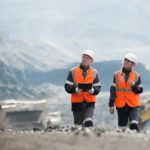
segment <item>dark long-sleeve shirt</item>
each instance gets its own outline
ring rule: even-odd
[[[114,84],[116,83],[115,75],[113,79],[113,83],[112,86],[110,88],[110,95],[109,102],[109,106],[114,106],[114,104],[116,97],[116,87],[114,86],[113,85]],[[139,76],[139,78],[135,84],[135,86],[134,84],[131,88],[134,93],[139,94],[143,92],[143,87],[141,85],[141,79]],[[127,82],[129,77],[130,71],[129,71],[124,68],[122,70],[125,74],[125,81]]]

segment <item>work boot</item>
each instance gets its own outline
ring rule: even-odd
[[[133,123],[131,124],[130,124],[129,128],[132,130],[137,130],[135,131],[140,132],[138,125],[139,124]]]
[[[84,122],[83,126],[86,127],[93,127],[93,121],[92,120],[88,120]]]

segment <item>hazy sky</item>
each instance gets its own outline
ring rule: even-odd
[[[32,43],[35,45],[40,45],[40,42],[45,42],[60,48],[67,51],[75,52],[76,55],[80,54],[82,49],[92,49],[95,51],[98,61],[101,60],[120,59],[125,53],[130,52],[134,52],[138,57],[140,62],[143,62],[146,66],[150,68],[150,62],[149,58],[150,52],[150,10],[149,8],[150,4],[150,0],[0,0],[0,32],[5,34],[12,40],[20,40],[30,44]]]

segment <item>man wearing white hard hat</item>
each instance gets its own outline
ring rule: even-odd
[[[96,69],[94,69],[91,65],[93,64],[95,57],[94,52],[90,50],[87,50],[82,53],[82,60],[80,64],[70,70],[66,81],[65,84],[65,89],[70,95],[71,93],[71,104],[74,120],[74,125],[77,127],[92,127],[93,125],[93,117],[96,100],[96,96],[100,91],[101,85],[99,77]]]
[[[114,73],[114,77],[112,85],[110,89],[110,94],[109,105],[110,113],[114,114],[114,105],[116,106],[118,117],[118,125],[122,131],[126,130],[128,127],[129,124],[129,129],[139,131],[138,122],[138,117],[140,102],[140,98],[139,94],[143,92],[143,88],[141,84],[141,79],[140,74],[134,71],[134,67],[136,66],[137,62],[137,57],[135,54],[129,53],[125,55],[123,60],[122,62],[122,66],[121,70],[117,71]]]

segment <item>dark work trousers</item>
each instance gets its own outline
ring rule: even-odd
[[[117,108],[118,118],[118,126],[120,127],[124,127],[128,125],[128,123],[133,123],[131,122],[138,124],[138,117],[139,111],[139,107],[129,107],[127,104],[125,107],[121,108]]]
[[[84,101],[83,102],[79,104],[77,109],[72,109],[74,120],[74,124],[78,125],[82,125],[84,120],[88,118],[91,118],[93,121],[94,108],[94,104],[91,105]]]

